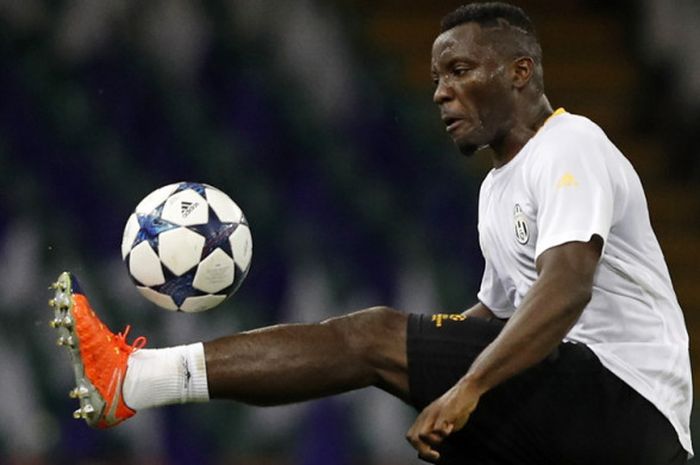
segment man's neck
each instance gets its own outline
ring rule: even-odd
[[[492,151],[492,160],[494,168],[499,168],[503,166],[513,159],[522,148],[537,132],[547,119],[554,112],[546,96],[543,94],[535,104],[523,109],[515,118],[516,122],[511,128],[503,137],[491,144]]]

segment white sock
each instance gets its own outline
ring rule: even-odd
[[[123,398],[126,405],[135,410],[171,404],[194,402],[204,402],[209,400],[204,351],[202,342],[193,344],[161,349],[141,349],[131,354],[128,360],[128,365],[122,389]]]

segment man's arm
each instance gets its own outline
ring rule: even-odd
[[[493,312],[486,306],[483,303],[479,302],[463,312],[462,311],[462,315],[469,317],[476,317],[485,319],[489,320],[495,318],[497,318]]]
[[[446,393],[428,406],[419,416],[406,436],[423,460],[436,461],[440,455],[433,449],[449,434],[462,428],[477,405],[481,395],[518,373],[538,363],[554,350],[578,319],[591,297],[593,279],[602,249],[603,240],[595,235],[589,242],[571,242],[550,249],[541,254],[537,261],[538,278],[513,316],[505,326],[500,334],[475,360],[466,374]]]

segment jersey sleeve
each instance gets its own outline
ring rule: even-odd
[[[497,318],[509,318],[515,310],[515,308],[509,298],[505,288],[493,268],[490,264],[488,258],[485,261],[485,267],[480,289],[477,295],[478,300],[492,311]]]
[[[553,247],[572,241],[588,242],[594,235],[598,235],[606,242],[613,218],[614,204],[614,190],[605,157],[612,144],[602,133],[587,129],[561,132],[556,139],[550,139],[538,149],[530,175],[529,184],[537,205],[537,221],[538,236],[535,248],[535,259],[545,251]]]

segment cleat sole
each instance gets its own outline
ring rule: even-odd
[[[57,345],[59,346],[63,346],[74,347],[75,345],[73,338],[72,339],[72,336],[65,337],[67,336],[61,336],[57,341]],[[56,326],[62,326],[60,323]]]
[[[85,405],[78,409],[73,412],[73,418],[76,419],[83,419],[88,420],[90,417],[95,411],[91,404],[87,403]]]
[[[73,302],[73,277],[65,271],[58,278],[49,288],[55,292],[54,298],[49,301],[49,305],[54,313],[54,318],[49,324],[58,331],[58,337],[57,344],[66,348],[70,355],[77,387],[69,392],[69,397],[78,399],[80,406],[72,415],[77,419],[84,419],[90,427],[97,427],[102,412],[106,403],[102,396],[86,376],[80,353],[79,339],[75,334],[75,329],[73,324],[75,320]]]
[[[77,399],[85,397],[89,395],[89,389],[84,386],[80,386],[73,389],[69,392],[69,397],[74,399],[78,398]]]

